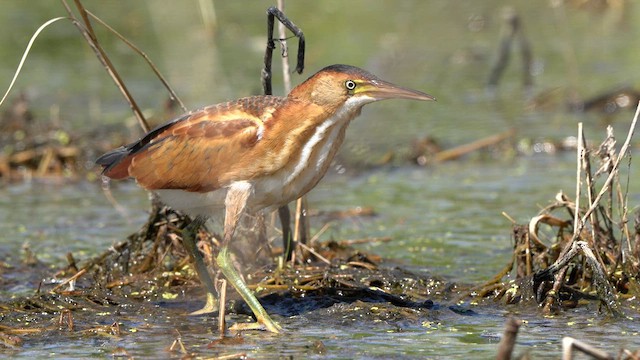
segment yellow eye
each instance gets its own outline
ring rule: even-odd
[[[355,89],[356,87],[356,83],[352,80],[347,80],[345,83],[345,85],[346,89],[350,91]]]

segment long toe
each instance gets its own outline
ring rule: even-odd
[[[257,330],[266,330],[276,334],[281,332],[282,328],[276,323],[269,319],[266,321],[262,321],[247,323],[236,323],[228,329],[232,331]]]
[[[258,318],[258,323],[262,324],[266,329],[267,330],[274,333],[279,333],[282,331],[282,327],[276,323],[269,317],[264,318]]]
[[[190,316],[195,316],[199,315],[212,313],[218,310],[219,310],[219,303],[215,296],[211,293],[207,293],[207,297],[206,302],[203,308],[189,313]]]

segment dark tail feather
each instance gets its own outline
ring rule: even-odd
[[[106,153],[98,158],[95,163],[103,167],[102,174],[113,179],[123,179],[129,177],[128,168],[131,161],[131,157],[128,157],[131,153],[129,148],[124,146]]]

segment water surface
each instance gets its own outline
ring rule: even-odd
[[[385,102],[368,106],[350,128],[338,163],[309,197],[312,208],[319,211],[347,210],[358,206],[374,208],[377,216],[336,220],[320,240],[390,236],[393,240],[360,245],[362,249],[382,255],[392,263],[439,275],[455,282],[481,282],[496,274],[511,258],[510,222],[501,212],[524,224],[561,189],[572,197],[575,186],[575,158],[573,154],[537,154],[527,145],[524,152],[480,152],[454,162],[425,167],[411,166],[407,160],[412,140],[432,135],[445,149],[515,128],[514,143],[557,142],[576,134],[578,121],[584,122],[586,137],[595,145],[605,136],[602,114],[567,112],[570,99],[585,99],[622,85],[638,84],[640,54],[633,48],[638,36],[638,7],[597,13],[571,7],[554,8],[546,2],[516,1],[442,1],[332,2],[288,3],[287,13],[304,29],[307,41],[307,70],[303,76],[293,75],[294,85],[327,64],[346,63],[363,67],[388,80],[433,94],[438,103]],[[371,323],[345,319],[342,326],[326,326],[315,320],[326,318],[329,310],[320,310],[303,317],[277,319],[296,336],[276,337],[262,333],[246,334],[246,344],[211,350],[201,349],[214,336],[214,320],[186,318],[150,303],[148,318],[122,317],[123,328],[147,331],[147,336],[125,336],[118,338],[73,337],[64,342],[30,339],[12,355],[20,357],[104,357],[121,345],[137,357],[161,357],[174,338],[166,335],[178,328],[186,344],[210,356],[247,350],[251,357],[384,358],[390,357],[493,358],[506,316],[512,314],[527,321],[519,333],[517,351],[531,350],[535,356],[559,356],[562,336],[571,335],[615,354],[621,345],[637,350],[638,321],[608,320],[591,304],[551,319],[539,316],[536,309],[478,307],[478,316],[460,316],[444,308],[415,321]],[[264,11],[272,2],[214,2],[213,13],[196,3],[87,2],[87,6],[149,53],[190,108],[260,92],[259,77],[266,29]],[[44,262],[64,265],[67,251],[82,259],[99,253],[137,229],[146,220],[147,195],[130,183],[112,187],[115,198],[126,208],[125,216],[114,209],[104,197],[98,184],[34,181],[0,188],[0,256],[9,263],[19,261],[21,247],[26,243]],[[106,122],[135,129],[127,106],[71,24],[57,24],[40,38],[17,86],[29,95],[37,121],[58,121],[66,129],[83,134]],[[65,14],[56,2],[5,2],[0,5],[0,23],[9,35],[0,39],[0,77],[6,84],[31,32],[49,18]],[[503,7],[508,4],[518,11],[534,52],[534,88],[522,88],[519,58],[515,53],[499,87],[490,93],[485,86],[501,33]],[[129,50],[100,29],[106,48],[144,109],[156,114],[167,95],[150,73]],[[624,111],[610,117],[621,144],[633,114]],[[31,293],[38,281],[0,290],[0,299]],[[636,207],[640,191],[632,159],[629,206]],[[531,109],[531,95],[553,94],[543,108]],[[309,349],[317,339],[323,342],[327,352],[321,356]],[[390,164],[375,166],[390,151],[396,156]],[[314,222],[314,232],[323,224],[321,217]],[[274,89],[281,89],[278,75]]]

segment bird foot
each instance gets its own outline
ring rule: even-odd
[[[270,319],[266,319],[261,322],[243,323],[235,323],[228,329],[232,331],[255,330],[264,330],[269,331],[273,333],[279,333],[283,330],[278,324],[274,322]]]
[[[212,313],[218,310],[219,306],[219,302],[218,301],[213,294],[209,293],[207,293],[207,297],[206,302],[203,308],[189,313],[190,316],[195,316],[199,315]]]

